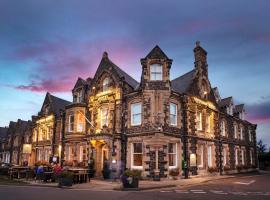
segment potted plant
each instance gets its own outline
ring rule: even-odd
[[[179,169],[177,168],[173,168],[175,169],[171,169],[169,172],[169,175],[175,180],[177,180],[177,176],[179,175]]]
[[[139,184],[139,180],[141,176],[141,171],[139,170],[131,170],[127,169],[129,170],[125,170],[121,177],[122,185],[123,183],[123,188],[138,188]]]
[[[59,175],[59,180],[58,178],[59,182],[59,187],[66,186],[72,186],[73,182],[73,173],[66,171],[62,171]]]
[[[102,173],[104,178],[105,179],[109,179],[110,178],[110,174],[111,172],[109,165],[110,165],[108,161],[109,160],[104,160]]]

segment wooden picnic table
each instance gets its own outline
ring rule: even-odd
[[[84,183],[88,182],[88,169],[80,168],[69,168],[68,171],[73,173],[74,177],[73,178],[74,183]]]
[[[15,175],[15,178],[19,179],[22,177],[23,173],[27,179],[28,178],[27,176],[27,172],[29,172],[30,168],[28,167],[19,166],[16,166],[12,167],[9,169],[10,179],[13,179]]]

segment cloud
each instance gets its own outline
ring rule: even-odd
[[[246,106],[247,116],[248,120],[254,123],[263,124],[270,124],[270,98],[267,99],[263,101],[258,103],[252,104]]]

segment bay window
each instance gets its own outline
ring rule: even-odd
[[[156,64],[154,64],[150,66],[150,80],[156,81],[157,80],[162,80],[162,65]]]
[[[73,132],[74,130],[74,114],[70,114],[72,115],[69,115],[69,119],[68,128],[69,132]]]
[[[101,128],[105,127],[103,126],[108,126],[108,109],[101,109],[101,119],[100,124],[101,122]]]
[[[173,103],[170,103],[170,124],[176,126],[177,124],[177,105]]]
[[[142,108],[141,103],[133,103],[135,104],[131,104],[131,125],[133,126],[137,125],[141,125]]]
[[[84,117],[80,112],[77,116],[77,132],[82,132],[83,131],[83,127],[84,123],[83,124],[84,118]]]

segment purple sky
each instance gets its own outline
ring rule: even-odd
[[[266,0],[254,1],[243,0],[233,1],[205,1],[163,1],[157,0],[115,1],[88,1],[70,0],[22,1],[0,0],[0,69],[0,99],[0,126],[7,126],[9,121],[21,118],[26,120],[38,112],[42,104],[46,91],[71,101],[71,90],[78,76],[85,78],[93,75],[101,58],[103,51],[107,51],[111,60],[139,81],[141,73],[140,58],[144,57],[157,43],[168,56],[174,60],[171,70],[172,79],[192,69],[194,60],[192,51],[196,40],[200,40],[202,45],[208,52],[209,75],[212,86],[218,86],[222,97],[233,96],[236,103],[245,103],[249,121],[258,124],[258,139],[262,138],[264,142],[270,144],[270,91],[269,87],[270,69],[270,36],[269,15],[270,1]]]

